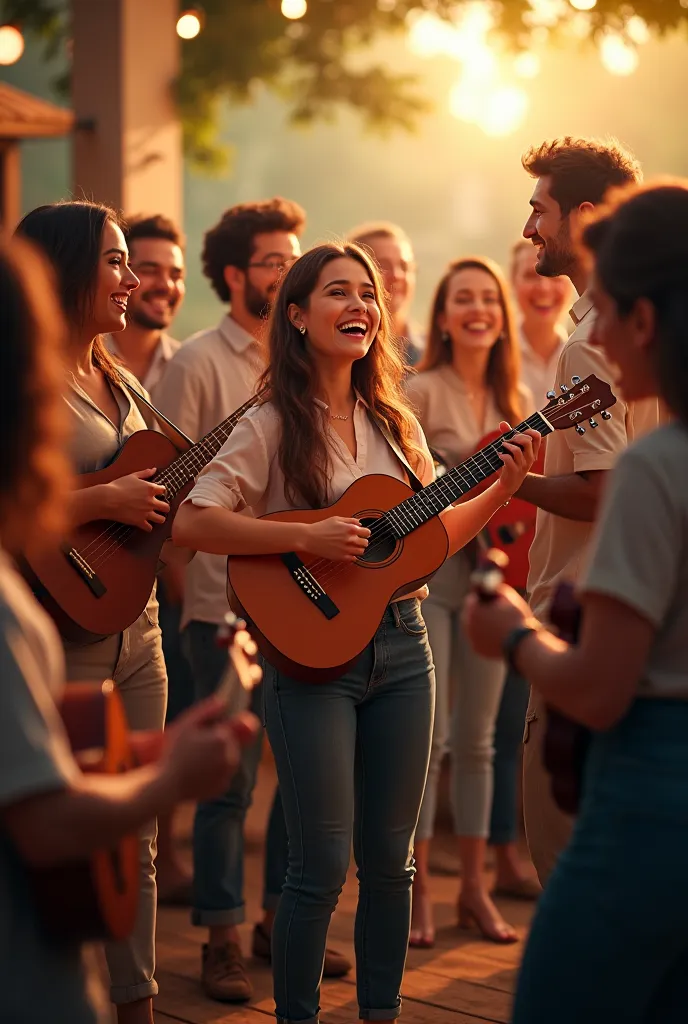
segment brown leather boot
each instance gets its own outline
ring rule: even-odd
[[[219,948],[212,948],[204,943],[202,951],[202,984],[207,997],[222,1002],[245,1002],[252,996],[252,987],[247,974],[245,963],[240,946],[236,943],[229,942]]]
[[[336,978],[344,976],[351,970],[352,964],[343,954],[330,948],[326,948],[325,955],[323,977]],[[259,923],[254,926],[252,944],[252,955],[269,963],[271,962],[271,940],[263,925]]]

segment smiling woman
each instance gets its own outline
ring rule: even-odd
[[[140,283],[129,267],[127,247],[118,216],[109,207],[87,202],[68,202],[38,208],[26,216],[16,231],[38,245],[54,265],[67,328],[67,386],[64,397],[70,418],[72,459],[77,473],[90,473],[110,463],[128,436],[147,426],[125,387],[128,382],[140,387],[106,350],[101,335],[121,331],[125,328],[128,298]],[[87,646],[65,642],[67,678],[73,681],[112,678],[117,683],[131,729],[161,729],[164,721],[167,683],[158,624],[158,607],[154,590],[142,616],[124,632]],[[152,1021],[152,996],[158,991],[154,976],[154,938],[156,893],[153,854],[156,826],[152,824],[141,832],[141,876],[140,907],[135,930],[128,940],[106,945],[113,1001],[121,1006],[119,1021]],[[153,523],[162,523],[169,507],[164,498],[165,487],[151,482],[155,467],[113,481],[72,491],[69,511],[73,525],[106,518],[150,532]]]

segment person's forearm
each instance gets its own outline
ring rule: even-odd
[[[218,506],[199,507],[187,502],[179,510],[175,518],[172,535],[175,543],[195,550],[224,555],[246,555],[275,554],[302,549],[304,533],[306,526],[302,523],[272,522],[241,515]]]
[[[135,832],[158,814],[169,813],[174,805],[172,788],[157,766],[151,765],[120,775],[84,774],[75,785],[63,790],[28,799],[6,810],[4,816],[8,829],[24,858],[33,865],[43,867],[85,858],[97,849],[113,846],[124,836]]]
[[[75,527],[98,519],[107,519],[112,518],[112,513],[109,484],[99,484],[71,491],[68,500],[70,521]]]
[[[482,493],[449,508],[440,514],[449,538],[449,557],[462,548],[478,535],[494,514],[511,496],[497,480]]]
[[[596,518],[601,490],[601,478],[605,475],[603,470],[591,474],[577,473],[550,477],[529,473],[515,495],[545,511],[561,517],[573,520],[591,522]]]

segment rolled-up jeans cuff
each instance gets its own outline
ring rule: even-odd
[[[123,1005],[131,1003],[156,996],[158,993],[158,983],[152,979],[150,981],[142,982],[138,984],[129,986],[112,986],[110,990],[110,1001],[116,1005]]]
[[[194,926],[208,927],[213,926],[228,926],[239,925],[245,921],[245,904],[235,908],[219,910],[212,910],[192,908],[191,921]]]
[[[265,892],[263,897],[262,908],[265,911],[276,911],[281,898],[281,893],[277,894]]]
[[[276,1020],[277,1024],[319,1024],[320,1020],[319,1015],[309,1018],[297,1021],[290,1018],[287,1018],[276,1015]]]
[[[359,1018],[362,1020],[379,1021],[392,1020],[397,1019],[401,1013],[401,1000],[396,1008],[386,1009],[373,1009],[359,1008]]]

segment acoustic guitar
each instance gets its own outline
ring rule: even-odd
[[[570,815],[578,813],[581,798],[584,768],[591,735],[589,729],[548,705],[546,712],[546,723],[543,744],[543,763],[549,775],[552,797],[561,811]],[[571,644],[577,643],[581,624],[581,607],[576,597],[573,585],[563,581],[555,591],[549,614],[550,623],[561,638]]]
[[[265,515],[270,521],[315,523],[333,516],[356,517],[372,531],[366,552],[353,562],[337,562],[295,551],[275,555],[231,556],[228,560],[228,594],[233,607],[240,609],[265,659],[287,675],[308,682],[324,682],[338,677],[352,665],[371,640],[390,601],[412,591],[430,579],[448,556],[448,536],[438,514],[503,467],[498,456],[503,442],[519,430],[533,428],[546,435],[555,430],[574,428],[584,433],[583,421],[588,419],[593,430],[597,425],[596,415],[609,419],[608,409],[616,400],[608,384],[591,375],[583,381],[574,376],[570,389],[563,384],[561,396],[551,400],[545,408],[417,492],[401,481],[385,475],[366,475],[355,481],[334,504],[320,510],[293,510]]]
[[[154,430],[137,431],[126,440],[111,463],[100,471],[81,475],[76,486],[82,488],[107,483],[151,466],[159,469],[151,481],[165,486],[164,498],[171,506],[165,522],[154,526],[151,532],[113,521],[97,520],[74,528],[61,544],[39,545],[25,553],[22,570],[38,599],[54,620],[62,636],[69,641],[88,644],[123,631],[141,615],[150,597],[159,563],[162,546],[169,539],[176,511],[191,489],[197,475],[215,456],[241,418],[260,398],[260,393],[235,411],[199,441],[181,454],[166,436]]]
[[[138,908],[140,883],[139,836],[133,834],[122,837],[113,848],[97,850],[88,858],[43,869],[31,869],[32,883],[40,922],[47,937],[55,941],[74,943],[88,941],[125,939],[133,929]],[[123,703],[115,684],[108,680],[101,684],[84,682],[67,684],[60,707],[61,715],[75,759],[84,773],[118,774],[157,760],[166,740],[165,732],[152,730],[129,732]],[[244,621],[228,614],[217,639],[229,654],[228,669],[216,692],[227,700],[228,714],[237,714],[248,706],[248,691],[261,680],[261,669],[256,663],[256,645],[246,630]],[[247,723],[245,740],[239,723],[237,737],[240,743],[252,740],[254,736]]]

